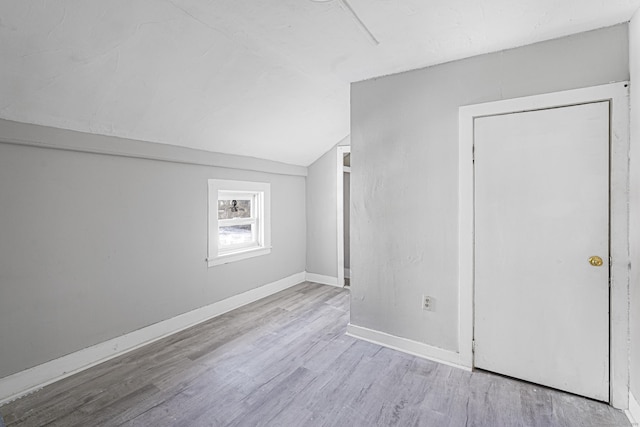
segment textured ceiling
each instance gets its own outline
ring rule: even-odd
[[[303,0],[3,0],[0,4],[0,118],[96,133],[269,159],[306,166],[349,133],[349,82],[521,45],[627,21],[640,4],[640,0],[347,0],[379,44],[374,43],[341,0],[318,2]]]

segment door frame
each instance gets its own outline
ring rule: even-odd
[[[474,289],[474,166],[473,162],[474,120],[478,117],[568,106],[601,101],[610,101],[610,255],[612,259],[610,293],[610,404],[619,409],[628,409],[629,383],[628,336],[629,314],[628,310],[629,274],[628,269],[629,257],[628,226],[629,176],[629,82],[619,82],[610,84],[459,107],[459,291],[459,349],[459,359],[462,365],[473,369]]]
[[[336,172],[337,182],[337,215],[336,219],[337,239],[337,276],[338,286],[344,287],[345,283],[344,260],[344,176],[343,178],[344,170],[344,154],[351,152],[351,146],[337,146]]]

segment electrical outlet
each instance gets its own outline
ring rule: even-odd
[[[422,297],[422,309],[426,311],[434,311],[435,300],[432,296],[424,295]]]

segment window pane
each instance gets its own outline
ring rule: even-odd
[[[218,200],[218,219],[248,218],[252,217],[251,216],[251,200]]]
[[[253,242],[252,224],[248,224],[246,225],[239,225],[223,226],[219,227],[219,242],[221,247],[226,247],[249,243]]]

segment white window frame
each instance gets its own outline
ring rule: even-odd
[[[269,254],[271,250],[270,203],[270,183],[229,180],[208,179],[208,254],[207,261],[209,267],[220,265],[245,259]],[[224,225],[235,225],[253,224],[254,242],[242,245],[237,245],[228,249],[219,248],[219,226]],[[241,199],[252,199],[252,212],[250,218],[243,218],[218,220],[218,202],[220,198],[226,200]]]

